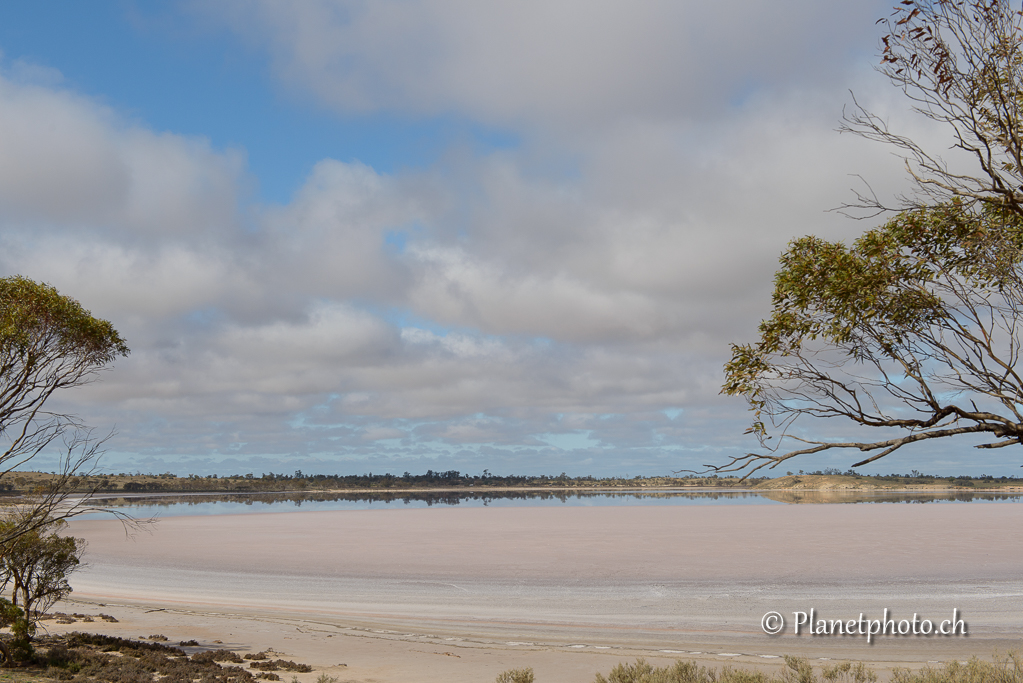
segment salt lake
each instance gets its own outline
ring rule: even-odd
[[[205,501],[180,509],[216,509],[217,514],[166,514],[152,529],[128,539],[117,521],[94,519],[72,521],[71,532],[88,540],[87,566],[74,578],[75,597],[107,605],[145,605],[152,609],[284,618],[350,635],[392,634],[400,642],[470,642],[482,648],[523,642],[537,648],[576,648],[593,652],[627,648],[657,651],[736,653],[752,657],[774,657],[793,652],[828,657],[924,661],[1019,649],[1023,627],[1023,508],[1017,495],[969,500],[931,499],[880,504],[785,504],[778,500],[718,493],[676,498],[673,504],[640,496],[629,505],[619,496],[600,501],[575,496],[531,505],[474,501],[416,507],[400,501],[362,501],[369,509],[310,509],[314,504],[335,505],[359,501],[324,500],[287,503],[229,503],[267,512],[223,515],[225,501]],[[899,619],[946,619],[958,613],[968,626],[968,636],[891,636],[869,645],[864,637],[796,635],[790,628],[798,613],[812,609],[823,619],[880,618],[885,611]],[[774,610],[789,620],[783,633],[765,634],[760,619]]]
[[[755,491],[703,490],[545,491],[523,490],[476,491],[463,489],[455,491],[320,493],[300,493],[184,494],[179,495],[141,494],[101,498],[101,503],[116,506],[139,518],[191,515],[226,515],[277,512],[444,508],[518,507],[691,506],[815,504],[884,503],[888,504],[955,503],[1023,503],[1023,492],[920,491]]]

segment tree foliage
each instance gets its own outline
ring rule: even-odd
[[[890,129],[884,119],[857,105],[846,118],[842,130],[890,145],[900,152],[917,191],[914,195],[902,197],[899,207],[886,206],[872,194],[859,196],[853,207],[870,210],[874,215],[893,209],[915,209],[947,203],[955,197],[971,208],[978,203],[1001,205],[1011,212],[1023,215],[1023,45],[1021,41],[1023,16],[1005,0],[902,0],[890,17],[878,21],[888,30],[882,39],[879,71],[906,94],[915,112],[943,126],[952,135],[952,148],[966,153],[963,164],[951,164],[939,154]]]
[[[12,599],[0,598],[0,627],[10,627],[13,638],[9,643],[0,642],[0,653],[5,664],[30,659],[33,654],[32,640],[39,617],[57,601],[67,596],[72,590],[67,578],[79,567],[86,541],[61,534],[67,523],[58,518],[51,518],[44,523],[30,526],[27,531],[25,517],[33,514],[32,509],[22,508],[9,513],[0,522],[0,537],[5,539],[0,545],[0,589]]]
[[[81,510],[90,492],[75,491],[79,476],[94,467],[104,439],[97,439],[74,416],[47,411],[46,404],[55,392],[89,383],[117,358],[129,354],[127,346],[110,322],[94,317],[75,300],[60,294],[54,287],[19,276],[0,278],[0,478],[46,450],[59,448],[62,455],[60,466],[49,484],[37,491],[29,515],[20,516],[22,525],[8,533],[23,533],[48,523],[56,515],[66,516]],[[72,493],[85,493],[76,505],[66,505]]]
[[[858,106],[842,129],[896,147],[903,156],[917,191],[902,198],[901,212],[880,227],[864,234],[851,246],[806,236],[791,243],[776,274],[771,316],[761,323],[757,343],[733,345],[722,392],[745,397],[754,416],[750,430],[769,451],[736,457],[716,471],[757,471],[796,456],[833,449],[857,449],[870,455],[852,466],[869,463],[913,442],[969,434],[983,436],[979,449],[1023,444],[1023,380],[1017,372],[1023,309],[1023,15],[1004,0],[902,0],[891,16],[878,22],[885,26],[879,71],[907,95],[915,112],[948,127],[956,150],[969,154],[952,165],[913,140],[889,130],[883,119]],[[808,440],[792,423],[800,416],[842,419],[856,426],[882,429],[884,433],[865,441]],[[870,194],[851,206],[882,212],[891,210]],[[788,438],[805,446],[785,453],[782,447]]]
[[[795,241],[781,259],[782,267],[776,276],[772,316],[761,323],[758,343],[734,346],[722,392],[746,397],[755,418],[750,429],[767,447],[773,426],[783,435],[794,438],[789,427],[797,417],[845,418],[860,426],[893,428],[907,433],[867,442],[810,441],[804,448],[781,455],[746,455],[731,464],[772,466],[793,456],[838,448],[854,448],[874,454],[853,466],[869,463],[911,442],[968,433],[982,433],[994,438],[982,447],[994,448],[1023,442],[1023,380],[1015,368],[1020,352],[1020,316],[1023,311],[1023,219],[1010,212],[989,207],[979,214],[954,203],[901,213],[883,227],[866,233],[850,247],[809,236]]]
[[[62,295],[53,287],[17,276],[0,280],[0,433],[9,440],[0,458],[0,464],[8,471],[38,453],[40,446],[48,444],[67,422],[67,417],[43,412],[43,406],[55,391],[86,383],[117,357],[129,354],[127,347],[110,322],[95,318],[75,300]]]
[[[72,590],[67,578],[79,567],[85,546],[84,540],[59,534],[67,524],[60,520],[52,520],[44,526],[19,534],[13,533],[23,526],[16,515],[0,523],[0,534],[10,538],[0,548],[0,586],[11,591],[13,605],[23,610],[31,626],[35,624],[38,614],[45,612],[57,601],[67,596]]]
[[[10,628],[13,638],[10,646],[4,640],[0,640],[0,663],[9,666],[17,661],[29,659],[33,652],[30,630],[32,626],[27,619],[23,610],[15,605],[9,600],[5,598],[0,598],[0,628]]]

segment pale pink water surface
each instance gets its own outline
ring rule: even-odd
[[[1020,648],[1023,626],[1023,504],[774,505],[642,507],[492,508],[307,512],[168,518],[129,541],[117,521],[73,521],[72,532],[89,540],[88,567],[74,578],[75,595],[88,598],[296,614],[337,622],[469,637],[599,645],[624,643],[666,648],[731,647],[742,652],[778,653],[795,644],[804,650],[864,652],[903,647],[939,652]],[[869,646],[859,637],[796,637],[789,627],[776,637],[761,631],[761,615],[775,609],[792,622],[794,612],[812,610],[827,619],[880,618],[885,607],[898,618],[949,619],[955,609],[968,624],[968,637],[889,637]]]

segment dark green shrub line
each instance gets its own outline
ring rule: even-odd
[[[246,663],[236,652],[220,649],[202,651],[189,656],[180,648],[162,643],[83,633],[41,638],[34,642],[36,649],[17,662],[18,667],[27,670],[44,667],[46,678],[74,683],[195,683],[256,683],[257,679],[279,681],[280,676],[267,672],[255,673],[235,664]],[[252,662],[253,668],[266,668],[299,672],[311,672],[313,667],[284,660],[270,662]]]
[[[299,470],[293,474],[275,473],[198,476],[194,474],[179,477],[171,473],[156,474],[128,473],[97,475],[76,478],[73,485],[106,494],[115,492],[132,493],[216,492],[225,493],[292,492],[344,490],[534,488],[570,489],[668,487],[710,487],[751,486],[768,478],[751,478],[740,483],[739,478],[714,475],[595,477],[591,475],[571,477],[564,473],[557,475],[495,475],[486,470],[481,474],[469,474],[454,470],[440,472],[431,470],[424,473],[342,475],[338,474],[307,474]],[[41,472],[16,472],[13,480],[0,484],[0,494],[31,492],[51,479],[53,475]]]

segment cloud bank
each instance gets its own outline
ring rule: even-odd
[[[594,474],[660,474],[722,460],[752,445],[741,436],[745,406],[717,395],[729,342],[749,340],[768,307],[771,276],[786,242],[805,233],[848,239],[868,227],[826,211],[849,199],[856,172],[892,195],[905,187],[899,162],[884,150],[834,132],[851,89],[882,114],[904,118],[902,103],[870,70],[881,3],[637,2],[310,2],[194,4],[187,12],[191,22],[228,31],[269,62],[269,77],[282,94],[348,116],[446,117],[508,133],[517,143],[487,148],[455,144],[434,164],[386,174],[358,161],[322,158],[287,204],[263,204],[253,192],[244,149],[217,149],[203,138],[156,131],[38,69],[8,68],[0,77],[0,271],[49,282],[116,324],[133,352],[100,382],[64,396],[64,405],[96,425],[116,425],[112,466],[183,472],[275,471],[298,465],[305,471],[348,472],[447,469]]]

